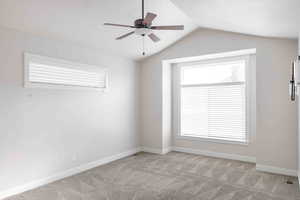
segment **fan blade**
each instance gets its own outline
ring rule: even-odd
[[[151,29],[158,30],[184,30],[184,25],[176,25],[172,26],[152,26]]]
[[[131,32],[130,32],[117,38],[116,39],[116,40],[120,40],[124,38],[133,34],[135,32],[133,31]]]
[[[132,28],[136,28],[133,26],[127,25],[115,24],[109,23],[104,23],[104,25],[108,26],[112,26],[123,27]]]
[[[143,22],[145,24],[151,24],[153,20],[157,17],[157,15],[153,13],[147,13],[147,14]]]
[[[154,42],[156,42],[161,41],[159,40],[161,39],[154,34],[152,33],[147,36]]]

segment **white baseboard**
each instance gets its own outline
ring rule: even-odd
[[[259,171],[261,171],[271,173],[284,175],[297,177],[297,170],[288,169],[284,168],[280,168],[266,165],[262,165],[258,164],[256,166],[256,170]]]
[[[93,161],[89,163],[81,165],[77,167],[73,168],[67,170],[42,179],[36,180],[20,186],[15,187],[5,191],[0,191],[0,199],[2,199],[33,189],[50,183],[70,176],[77,174],[82,172],[96,167],[128,156],[132,155],[141,151],[141,150],[142,149],[139,148],[135,149],[120,153],[112,156],[106,157],[96,161]]]
[[[141,147],[141,151],[149,153],[158,154],[164,154],[162,149],[156,148],[145,147]]]
[[[158,154],[163,155],[168,153],[172,151],[172,148],[170,147],[162,149],[158,148],[142,147],[141,146],[141,151],[149,153]]]
[[[235,160],[247,162],[256,163],[256,158],[254,157],[237,155],[235,154],[231,154],[215,152],[208,151],[195,149],[178,147],[172,147],[172,150],[175,151],[187,153],[195,154],[213,157],[220,158]],[[298,174],[297,171],[297,170],[288,169],[269,166],[264,165],[256,164],[256,169],[257,171],[261,171],[271,173],[283,175],[292,176],[296,177],[298,175],[299,178],[300,176],[300,170]]]
[[[172,147],[173,152],[174,151],[188,153],[201,155],[213,157],[220,158],[228,159],[233,160],[235,160],[247,162],[256,163],[256,159],[255,157],[245,156],[235,154],[231,154],[215,152],[203,150],[187,148],[179,147]]]
[[[172,151],[172,147],[166,147],[168,148],[164,148],[162,152],[162,154],[166,154]]]

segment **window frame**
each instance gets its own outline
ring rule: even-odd
[[[185,62],[180,62],[172,64],[172,82],[173,100],[172,104],[173,108],[173,124],[172,126],[175,138],[176,139],[181,139],[197,141],[209,142],[230,144],[249,145],[251,138],[251,119],[252,121],[251,114],[251,99],[250,95],[251,89],[251,74],[250,69],[251,65],[251,54],[244,54],[246,55],[230,56],[218,58],[211,58],[197,61]],[[246,107],[245,110],[246,114],[245,119],[246,120],[245,125],[245,141],[235,141],[223,138],[219,138],[183,135],[181,133],[181,87],[182,89],[181,80],[181,67],[188,66],[198,65],[202,65],[214,63],[220,63],[234,61],[238,60],[245,60],[245,103]],[[195,84],[195,86],[200,85],[224,85],[228,84],[232,85],[232,83],[228,83],[224,83],[200,84]]]
[[[49,89],[72,90],[90,90],[94,91],[107,92],[109,88],[109,76],[108,69],[102,67],[73,62],[62,59],[53,58],[45,56],[42,56],[25,52],[24,55],[24,71],[23,75],[24,83],[24,88],[34,88]],[[72,85],[44,83],[32,82],[29,80],[30,66],[30,62],[35,62],[46,65],[52,65],[57,66],[64,68],[83,70],[83,69],[87,71],[94,72],[105,73],[105,86],[104,88],[94,87],[82,86]]]

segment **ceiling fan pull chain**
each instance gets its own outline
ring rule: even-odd
[[[143,51],[142,55],[145,56],[145,36],[144,34],[142,38],[143,42],[142,40],[143,47]]]

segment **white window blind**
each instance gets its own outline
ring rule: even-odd
[[[25,55],[25,68],[26,66],[25,75],[25,80],[27,85],[40,86],[46,85],[66,87],[77,87],[88,88],[105,89],[107,86],[107,75],[106,70],[100,70],[99,68],[91,66],[68,62],[50,58],[32,55]]]
[[[180,72],[181,76],[180,87],[181,100],[180,107],[180,132],[182,136],[189,136],[213,139],[219,139],[240,142],[246,142],[247,138],[246,129],[246,92],[245,77],[246,61],[242,59],[226,62],[220,62],[187,66],[180,66]]]

